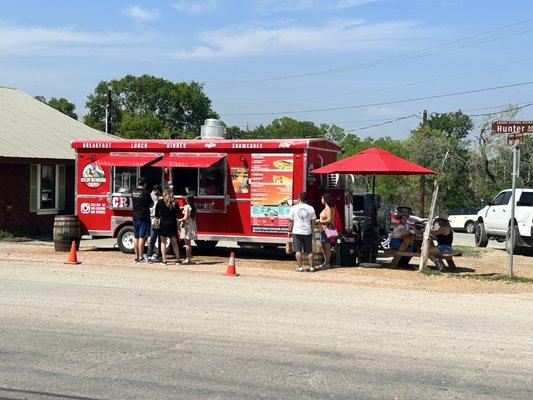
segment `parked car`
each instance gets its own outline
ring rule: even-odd
[[[381,247],[385,249],[389,248],[390,238],[390,234],[393,229],[399,222],[398,213],[404,213],[409,215],[407,222],[410,231],[417,234],[423,234],[427,220],[417,216],[413,215],[413,211],[411,207],[400,205],[385,205],[379,208],[377,218],[379,230],[381,237]]]
[[[458,207],[451,210],[448,218],[451,226],[453,230],[458,231],[464,231],[468,233],[474,233],[477,219],[477,215],[478,209],[471,207]],[[433,228],[438,229],[438,223],[435,219]]]
[[[477,247],[486,247],[490,239],[504,241],[508,252],[512,247],[517,254],[533,253],[533,188],[525,188],[523,189],[516,189],[515,198],[515,207],[514,242],[511,244],[511,222],[510,218],[511,210],[511,206],[512,190],[508,189],[501,192],[488,204],[483,207],[477,214],[477,224],[475,230],[475,243]]]

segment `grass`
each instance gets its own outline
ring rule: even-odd
[[[13,234],[10,233],[3,230],[0,230],[0,239],[8,239],[13,237]]]
[[[52,232],[42,232],[38,230],[30,228],[24,228],[26,229],[19,230],[12,233],[4,231],[5,230],[0,230],[0,240],[13,241],[24,241],[33,240],[52,241]]]
[[[477,258],[481,256],[482,249],[474,247],[464,246],[457,246],[453,246],[454,251],[458,251],[462,252],[464,257]]]
[[[423,275],[430,276],[437,276],[442,275],[442,272],[431,268],[427,266],[426,266],[419,272]]]
[[[475,274],[470,273],[466,274],[456,275],[456,277],[471,279],[489,281],[501,281],[511,283],[520,283],[533,284],[533,278],[522,277],[518,276],[514,276],[510,278],[505,274]]]

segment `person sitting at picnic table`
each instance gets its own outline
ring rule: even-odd
[[[407,213],[399,213],[398,216],[399,222],[394,228],[391,234],[390,248],[394,250],[399,250],[403,243],[405,239],[412,239],[416,236],[409,231],[407,223],[408,217]],[[398,265],[398,266],[403,267],[409,267],[409,262],[412,257],[408,256],[402,256]],[[402,251],[409,252],[414,252],[413,243],[412,242]]]
[[[442,256],[453,252],[452,244],[453,240],[453,231],[449,222],[447,214],[441,213],[438,217],[439,229],[430,231],[430,238],[437,240],[437,246],[431,247],[428,252],[428,256],[435,264],[439,271],[445,270],[445,266],[442,260]]]

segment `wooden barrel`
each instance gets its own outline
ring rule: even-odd
[[[75,241],[77,249],[79,249],[80,237],[81,239],[80,222],[77,215],[56,215],[54,221],[53,234],[53,238],[55,251],[66,252],[70,251],[72,241]]]
[[[320,239],[321,241],[321,233],[319,229],[317,228],[316,227],[313,233],[313,244],[314,262],[315,266],[317,266],[323,263],[324,263],[324,256],[323,254]]]

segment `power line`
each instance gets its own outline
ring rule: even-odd
[[[265,82],[324,75],[336,74],[358,69],[367,68],[407,60],[414,58],[426,57],[430,55],[438,54],[469,47],[529,32],[531,28],[520,31],[515,31],[498,36],[487,37],[477,41],[447,48],[445,47],[456,43],[460,43],[475,38],[483,37],[492,33],[504,30],[511,27],[515,28],[519,25],[529,22],[533,18],[529,18],[514,23],[505,25],[497,28],[459,39],[447,42],[419,50],[406,53],[396,56],[378,59],[363,63],[349,65],[344,67],[316,71],[312,72],[263,78],[251,79],[222,80],[204,81],[205,84],[221,83],[250,83]]]
[[[345,130],[344,133],[357,132],[359,131],[381,126],[397,122],[401,120],[409,119],[415,117],[419,118],[420,120],[420,116],[417,114],[413,114],[393,119],[380,123],[362,127],[350,130]]]
[[[514,87],[529,85],[533,84],[533,81],[527,81],[525,82],[484,88],[451,93],[407,99],[398,100],[349,106],[314,109],[290,111],[267,112],[255,113],[220,113],[224,116],[259,116],[274,115],[293,114],[297,114],[319,112],[344,110],[386,105],[397,104],[401,103],[432,99],[449,97],[468,94],[478,93],[497,90]]]
[[[345,130],[344,133],[356,132],[384,125],[389,124],[414,117],[420,118],[419,114],[412,114],[403,117],[399,117],[394,119],[391,119],[382,123],[371,125],[361,127],[354,129],[349,130]],[[501,114],[502,112],[501,110],[497,112],[478,114],[465,114],[470,117],[474,117],[494,115]],[[527,103],[519,107],[513,107],[513,110],[519,111],[523,109],[528,107],[533,106],[533,103]],[[443,113],[438,113],[441,114]]]
[[[321,96],[295,99],[275,100],[252,102],[247,102],[248,105],[255,104],[272,104],[287,103],[299,101],[306,101],[330,99],[335,98],[363,94],[374,93],[388,90],[415,86],[421,84],[428,83],[451,78],[468,75],[476,73],[504,67],[524,62],[533,60],[533,56],[501,64],[486,67],[468,71],[417,81],[372,89],[356,91],[354,92],[348,92],[335,95]]]

